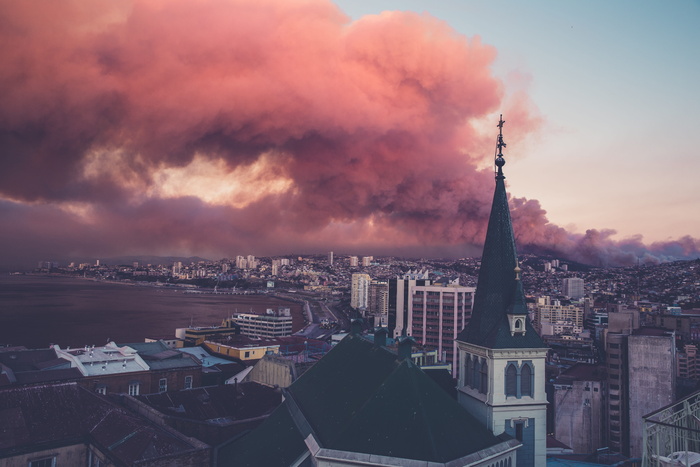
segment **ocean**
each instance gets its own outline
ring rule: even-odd
[[[295,330],[301,328],[301,305],[272,297],[256,295],[185,294],[182,289],[153,287],[57,276],[1,275],[0,280],[0,345],[22,345],[28,348],[44,348],[52,344],[75,347],[90,345],[102,345],[109,341],[120,343],[143,342],[146,337],[174,337],[175,329],[190,326],[207,326],[220,325],[223,319],[231,314],[252,312],[263,313],[266,309],[281,306],[292,308]]]

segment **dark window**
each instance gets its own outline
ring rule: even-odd
[[[474,355],[472,362],[472,372],[473,370],[472,377],[472,382],[471,386],[477,390],[480,386],[480,372],[479,374],[480,365],[477,357],[475,356]]]
[[[532,390],[532,369],[530,364],[525,363],[521,369],[521,395],[533,397]]]
[[[505,381],[505,388],[506,396],[517,396],[517,372],[516,365],[510,362],[506,368]]]
[[[29,467],[54,467],[56,458],[54,457],[49,457],[47,458],[39,459],[32,461],[29,462]]]
[[[465,354],[464,380],[464,385],[466,386],[470,386],[471,384],[472,371],[471,364],[471,357],[469,354]]]
[[[517,440],[521,442],[523,441],[523,437],[524,425],[522,422],[517,422],[515,425],[515,436]]]
[[[488,367],[487,362],[488,361],[484,360],[481,365],[480,386],[480,392],[486,394],[488,391]]]

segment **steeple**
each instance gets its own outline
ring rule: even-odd
[[[541,348],[546,347],[529,323],[524,294],[519,276],[520,270],[518,263],[513,231],[504,179],[503,167],[506,163],[502,150],[507,146],[503,139],[503,126],[505,122],[501,117],[498,124],[499,132],[496,143],[495,165],[496,169],[495,176],[496,184],[483,252],[477,287],[471,318],[467,327],[460,334],[456,340],[489,348]],[[521,323],[524,327],[522,332],[511,332],[515,322],[511,315],[521,315]]]

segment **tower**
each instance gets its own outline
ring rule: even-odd
[[[584,280],[581,278],[572,277],[570,278],[566,278],[562,280],[562,293],[563,295],[576,300],[583,298],[584,294]]]
[[[366,309],[368,304],[368,299],[369,285],[372,278],[367,274],[355,273],[357,274],[352,274],[351,289],[351,307],[355,309],[361,308]]]
[[[481,421],[496,435],[504,432],[518,439],[523,445],[517,452],[517,467],[530,467],[546,465],[546,425],[545,360],[547,348],[529,321],[519,268],[503,173],[505,161],[501,150],[507,145],[503,142],[502,130],[504,122],[501,117],[498,125],[499,131],[496,148],[496,185],[470,322],[457,338],[461,369],[458,384],[458,397],[461,404]]]

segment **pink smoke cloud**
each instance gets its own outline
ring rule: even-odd
[[[1,84],[6,96],[0,107],[0,209],[9,222],[0,239],[16,255],[152,253],[234,254],[243,250],[261,254],[349,246],[392,252],[398,250],[459,252],[483,242],[493,188],[493,174],[476,168],[491,157],[493,131],[483,135],[477,129],[496,112],[506,108],[510,143],[536,131],[543,123],[524,86],[506,99],[503,83],[490,72],[496,49],[456,33],[445,23],[427,15],[392,11],[353,22],[329,1],[237,0],[90,2],[63,0],[37,5],[10,1],[0,2]],[[519,243],[601,263],[625,263],[634,255],[655,258],[697,254],[698,246],[694,239],[646,247],[640,241],[614,242],[609,233],[592,231],[579,237],[549,223],[538,201],[513,199],[513,216]],[[223,161],[228,174],[264,162],[267,176],[244,188],[255,195],[249,203],[206,202],[194,193],[163,197],[158,190],[164,169],[188,169],[195,160]],[[288,188],[281,192],[262,188],[282,179]]]

